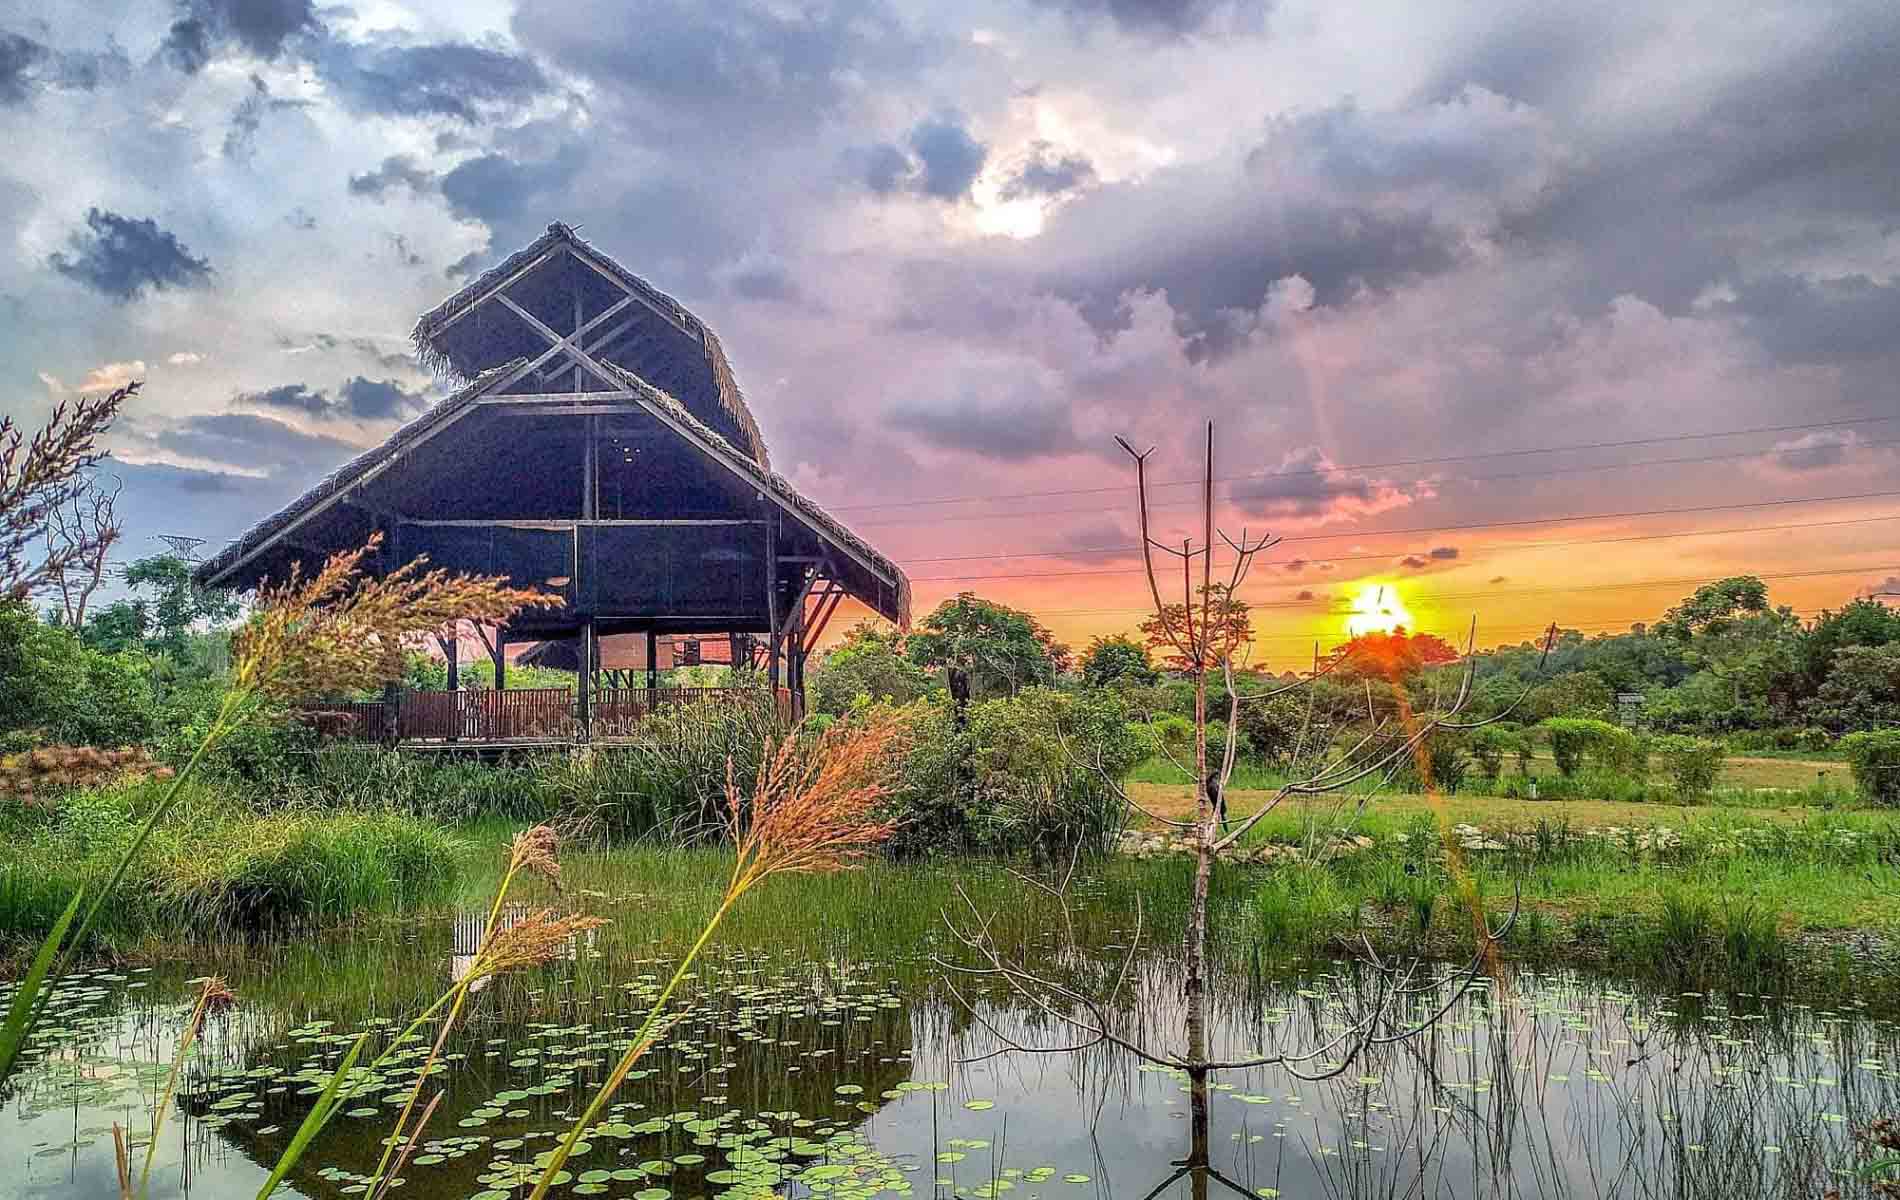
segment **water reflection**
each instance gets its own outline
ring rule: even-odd
[[[1418,1041],[1374,1048],[1341,1078],[1308,1085],[1273,1067],[1234,1071],[1202,1083],[1106,1049],[1063,1056],[990,1055],[1004,1037],[1044,1041],[1046,1017],[998,995],[980,996],[981,1021],[958,1008],[924,972],[899,965],[796,961],[737,953],[702,968],[682,1021],[619,1096],[561,1194],[644,1200],[931,1194],[941,1200],[1141,1200],[1146,1196],[1427,1197],[1706,1197],[1864,1195],[1835,1173],[1854,1162],[1851,1129],[1900,1109],[1900,1051],[1893,1026],[1848,1004],[1832,1011],[1765,998],[1639,994],[1583,975],[1526,973],[1476,989]],[[534,978],[500,978],[450,1045],[453,1068],[430,1083],[446,1093],[405,1182],[403,1196],[507,1200],[624,1045],[668,964],[625,955],[604,962],[585,949]],[[189,967],[68,980],[36,1064],[18,1078],[0,1118],[7,1195],[112,1195],[111,1124],[144,1129],[187,1006]],[[209,1024],[159,1154],[153,1196],[251,1196],[323,1079],[362,1026],[390,1037],[398,1014],[362,1021],[341,978],[334,997],[256,988],[239,1011]],[[1323,1036],[1352,1010],[1359,973],[1343,962],[1257,988],[1226,980],[1210,1003],[1210,1039],[1222,1053]],[[303,1196],[355,1197],[427,1046],[421,1044],[383,1078],[357,1078],[351,1103],[291,1182]],[[1143,964],[1130,1017],[1157,1034],[1182,1018],[1176,966],[1159,956]],[[394,938],[374,949],[395,973],[455,961],[480,931],[456,925],[414,946]]]

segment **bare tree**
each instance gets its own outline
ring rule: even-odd
[[[1438,731],[1474,728],[1487,722],[1457,721],[1470,695],[1476,663],[1474,622],[1453,696],[1435,696],[1430,710],[1416,714],[1402,698],[1398,708],[1404,727],[1395,731],[1369,707],[1367,732],[1340,754],[1320,750],[1302,774],[1299,765],[1312,712],[1310,702],[1295,753],[1295,777],[1270,795],[1261,809],[1229,828],[1221,821],[1222,801],[1234,770],[1237,739],[1230,735],[1220,756],[1210,761],[1207,731],[1211,685],[1221,688],[1230,732],[1243,704],[1260,703],[1310,684],[1345,660],[1337,655],[1298,680],[1276,689],[1242,696],[1235,683],[1235,659],[1244,656],[1252,635],[1238,591],[1258,556],[1279,542],[1271,536],[1233,538],[1215,528],[1213,514],[1213,425],[1208,423],[1202,498],[1202,539],[1175,547],[1155,541],[1150,529],[1145,460],[1150,456],[1118,438],[1135,463],[1144,568],[1155,612],[1143,629],[1170,651],[1170,665],[1194,684],[1194,760],[1180,764],[1194,780],[1194,819],[1180,821],[1142,808],[1100,764],[1071,760],[1098,773],[1125,805],[1181,832],[1196,854],[1193,888],[1183,947],[1185,1046],[1167,1048],[1121,1031],[1114,1017],[1141,940],[1142,918],[1138,901],[1133,935],[1118,968],[1087,985],[1079,953],[1056,956],[1070,974],[1059,978],[1053,968],[1034,968],[1006,957],[991,934],[992,920],[963,895],[965,912],[947,920],[956,939],[976,957],[975,965],[939,960],[954,994],[999,1040],[999,1052],[1069,1052],[1105,1044],[1188,1074],[1194,1143],[1189,1157],[1162,1186],[1192,1171],[1198,1196],[1210,1177],[1244,1192],[1209,1167],[1206,1146],[1208,1076],[1213,1072],[1273,1064],[1309,1081],[1339,1075],[1369,1047],[1408,1040],[1434,1025],[1474,983],[1517,918],[1517,897],[1502,925],[1493,928],[1477,908],[1475,954],[1445,982],[1433,977],[1415,983],[1421,962],[1386,963],[1367,941],[1362,948],[1373,978],[1341,1030],[1318,1044],[1279,1048],[1240,1058],[1219,1060],[1210,1055],[1207,1012],[1208,900],[1212,875],[1222,853],[1290,797],[1340,792],[1368,776],[1387,782],[1412,763],[1429,782],[1428,740]],[[1032,1045],[1000,1031],[962,997],[958,977],[999,981],[1067,1037],[1060,1044]],[[1164,601],[1156,553],[1179,558],[1182,601]],[[1234,559],[1219,579],[1213,570],[1216,536]],[[1035,884],[1062,900],[1067,922],[1067,879],[1056,885]],[[1344,797],[1363,809],[1371,795]]]
[[[96,478],[89,478],[63,503],[49,512],[46,530],[47,557],[44,569],[49,585],[59,595],[62,619],[67,628],[78,629],[84,625],[90,600],[106,579],[109,550],[119,539],[120,527],[115,507],[123,483],[115,479],[109,489]]]
[[[0,599],[21,601],[46,587],[67,562],[91,552],[92,544],[83,540],[76,546],[48,546],[47,556],[41,560],[34,550],[43,540],[53,513],[68,504],[88,487],[85,472],[105,455],[97,443],[126,401],[136,394],[141,384],[133,381],[107,395],[58,404],[45,426],[30,438],[10,417],[0,417]]]

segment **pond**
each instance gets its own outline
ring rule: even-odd
[[[991,989],[973,995],[975,1018],[951,996],[925,947],[879,960],[732,944],[706,958],[676,1007],[684,1014],[622,1089],[553,1195],[662,1200],[902,1196],[978,1200],[1142,1200],[1146,1197],[1698,1197],[1859,1195],[1853,1129],[1900,1111],[1900,1041],[1893,1023],[1848,1000],[1831,1009],[1767,997],[1652,993],[1583,974],[1502,969],[1465,993],[1426,1036],[1372,1050],[1331,1081],[1305,1082],[1274,1066],[1216,1075],[1202,1133],[1211,1171],[1170,1180],[1197,1135],[1187,1078],[1108,1046],[1061,1054],[999,1053],[1009,1042],[1055,1046],[1074,1035],[1021,998]],[[66,979],[39,1042],[39,1058],[12,1083],[0,1121],[1,1195],[109,1197],[118,1191],[112,1125],[130,1130],[133,1177],[199,973],[229,973],[242,1003],[209,1021],[155,1155],[151,1196],[252,1197],[343,1052],[366,1027],[388,1039],[423,999],[446,988],[482,930],[476,916],[449,923],[393,925]],[[493,979],[450,1044],[441,1102],[400,1181],[405,1200],[526,1197],[536,1156],[550,1150],[630,1036],[670,968],[666,955],[605,937],[530,975]],[[1323,1042],[1344,1026],[1367,973],[1353,962],[1320,960],[1285,973],[1218,979],[1212,1002],[1213,1044],[1224,1054]],[[359,1196],[428,1045],[417,1041],[379,1075],[356,1078],[350,1103],[297,1167],[286,1195]],[[1166,949],[1141,953],[1128,982],[1127,1032],[1159,1047],[1182,1045],[1179,964]],[[1098,933],[1103,957],[1122,944]]]

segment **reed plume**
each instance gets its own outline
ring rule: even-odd
[[[141,1199],[147,1194],[150,1174],[159,1142],[160,1133],[171,1108],[183,1063],[197,1040],[207,1017],[227,1011],[236,1005],[236,996],[221,977],[211,976],[202,979],[199,996],[176,1048],[165,1086],[154,1115],[147,1151],[140,1174],[137,1192]]]
[[[723,898],[655,1000],[630,1045],[547,1162],[529,1200],[542,1200],[587,1129],[592,1126],[636,1063],[665,1032],[670,998],[734,905],[749,891],[777,874],[824,872],[849,868],[892,833],[895,826],[879,816],[880,803],[887,795],[905,728],[896,713],[880,709],[859,720],[830,727],[818,737],[801,743],[794,733],[765,755],[749,802],[739,794],[731,761],[727,765],[727,821],[735,846],[735,865]]]

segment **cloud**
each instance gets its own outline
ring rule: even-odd
[[[1100,326],[1120,323],[1122,297],[1134,290],[1164,291],[1177,311],[1183,331],[1203,336],[1205,350],[1228,350],[1237,340],[1233,314],[1259,310],[1275,281],[1297,277],[1310,289],[1308,306],[1335,307],[1458,268],[1489,252],[1506,214],[1536,203],[1567,157],[1548,119],[1493,93],[1467,91],[1442,102],[1383,110],[1366,109],[1351,101],[1270,121],[1261,140],[1241,155],[1185,163],[1087,189],[1050,215],[1034,247],[1039,282],[1079,302]]]
[[[801,298],[801,291],[790,267],[775,255],[755,250],[730,263],[723,265],[714,272],[714,277],[724,289],[733,294],[749,300],[791,302]]]
[[[187,73],[199,72],[219,50],[231,45],[267,61],[276,59],[293,37],[321,29],[312,0],[176,0],[177,15],[161,47],[162,54],[177,68]]]
[[[147,376],[147,365],[142,359],[101,364],[91,369],[78,386],[83,393],[110,392]]]
[[[552,84],[539,65],[530,58],[504,50],[460,42],[401,44],[385,41],[355,42],[327,39],[315,59],[319,72],[347,109],[357,113],[404,117],[446,117],[473,124],[490,111],[521,111],[552,90]]]
[[[1872,583],[1863,588],[1859,594],[1863,596],[1873,596],[1881,593],[1900,595],[1900,575],[1891,575],[1878,582]]]
[[[1424,568],[1430,564],[1430,559],[1414,554],[1410,554],[1399,559],[1397,564],[1402,567],[1415,570]]]
[[[1407,569],[1417,570],[1438,564],[1457,560],[1460,556],[1460,551],[1457,547],[1447,546],[1438,546],[1421,553],[1408,554],[1397,560],[1399,565]]]
[[[1043,391],[1032,383],[999,371],[971,367],[949,381],[950,389],[935,404],[905,403],[892,410],[887,421],[893,429],[915,435],[929,446],[1002,462],[1021,462],[1075,451],[1081,447],[1066,398]]]
[[[99,53],[57,51],[43,43],[19,33],[0,30],[0,106],[20,106],[26,104],[37,90],[95,91],[103,82],[126,78],[131,65],[123,52],[114,47]]]
[[[1489,585],[1496,585],[1508,582],[1508,577],[1503,575],[1499,575],[1491,578],[1487,581]]]
[[[914,127],[909,134],[909,144],[922,168],[916,186],[922,193],[941,199],[954,200],[965,195],[982,169],[988,153],[988,147],[971,135],[957,115],[947,115],[924,120]]]
[[[435,173],[421,166],[408,154],[387,156],[375,170],[361,174],[352,174],[348,181],[349,194],[373,198],[380,202],[392,188],[405,188],[419,195],[434,191],[438,178]]]
[[[356,447],[339,439],[307,433],[272,417],[247,412],[190,415],[153,435],[150,440],[156,447],[197,460],[226,464],[244,470],[272,473],[286,469],[303,470],[333,466],[358,452]]]
[[[1430,494],[1427,485],[1413,484],[1408,487],[1338,468],[1318,447],[1310,446],[1285,453],[1278,467],[1266,473],[1243,478],[1230,485],[1229,498],[1242,512],[1257,516],[1287,518],[1312,523],[1354,519],[1408,506],[1421,496]]]
[[[1051,197],[1077,190],[1094,182],[1096,178],[1095,167],[1084,154],[1059,152],[1050,142],[1038,140],[1031,145],[1028,157],[1000,188],[1000,197],[1006,201],[1038,196]]]
[[[207,259],[193,256],[174,234],[162,229],[152,219],[136,219],[92,207],[85,217],[87,229],[68,235],[69,252],[53,252],[46,261],[55,271],[123,303],[136,298],[148,288],[158,291],[204,286],[213,274]]]
[[[1044,4],[1061,9],[1078,18],[1107,19],[1127,31],[1141,34],[1179,36],[1199,31],[1224,12],[1253,18],[1252,24],[1261,21],[1271,6],[1270,0],[1039,0]]]
[[[1428,557],[1438,561],[1447,561],[1459,559],[1460,551],[1457,547],[1447,546],[1440,546],[1429,550]]]
[[[256,137],[266,113],[309,107],[309,101],[274,98],[265,80],[256,73],[250,77],[253,90],[240,103],[234,114],[222,146],[222,153],[226,158],[237,159],[248,157],[254,146]]]
[[[1311,601],[1318,598],[1317,593],[1310,589],[1303,589],[1296,594],[1295,599],[1301,601]]]
[[[887,142],[859,149],[850,156],[865,187],[878,195],[909,192],[953,202],[965,197],[987,161],[988,146],[975,138],[956,114],[945,114],[920,120],[908,133],[903,147]]]
[[[408,390],[393,379],[371,380],[362,376],[356,376],[344,382],[338,389],[338,405],[351,416],[361,420],[387,420],[403,416],[426,407],[427,401],[420,393]]]
[[[1847,431],[1819,431],[1804,435],[1799,438],[1776,443],[1772,451],[1776,464],[1788,471],[1811,471],[1836,466],[1843,462],[1849,449],[1860,441],[1857,434]]]
[[[522,5],[512,20],[512,31],[521,43],[561,68],[593,82],[598,106],[639,143],[676,148],[692,142],[726,151],[736,143],[779,149],[880,94],[897,94],[945,51],[948,40],[924,35],[883,0],[857,0],[831,5],[783,5],[764,0],[737,0],[712,6],[700,0],[643,0],[633,20],[622,0],[574,0],[560,5]]]
[[[1878,283],[1862,273],[1821,280],[1784,274],[1754,279],[1735,287],[1733,299],[1717,303],[1713,310],[1738,317],[1749,334],[1780,361],[1813,364],[1836,363],[1886,355],[1894,349],[1893,331],[1900,326],[1900,283]]]
[[[299,382],[254,392],[242,393],[237,397],[238,403],[293,410],[313,416],[327,415],[331,405],[328,395],[323,391],[311,389],[307,384]]]
[[[549,157],[523,161],[502,154],[490,153],[467,160],[448,172],[441,180],[441,192],[456,216],[479,220],[511,240],[517,231],[511,227],[520,224],[535,224],[529,215],[549,196],[557,193],[579,173],[586,160],[586,149],[578,141],[561,144]]]
[[[428,401],[421,393],[409,390],[394,379],[372,380],[363,376],[355,376],[342,383],[333,394],[301,382],[239,394],[234,402],[240,406],[274,408],[296,412],[318,420],[349,419],[363,421],[383,421],[405,417],[426,407]]]

